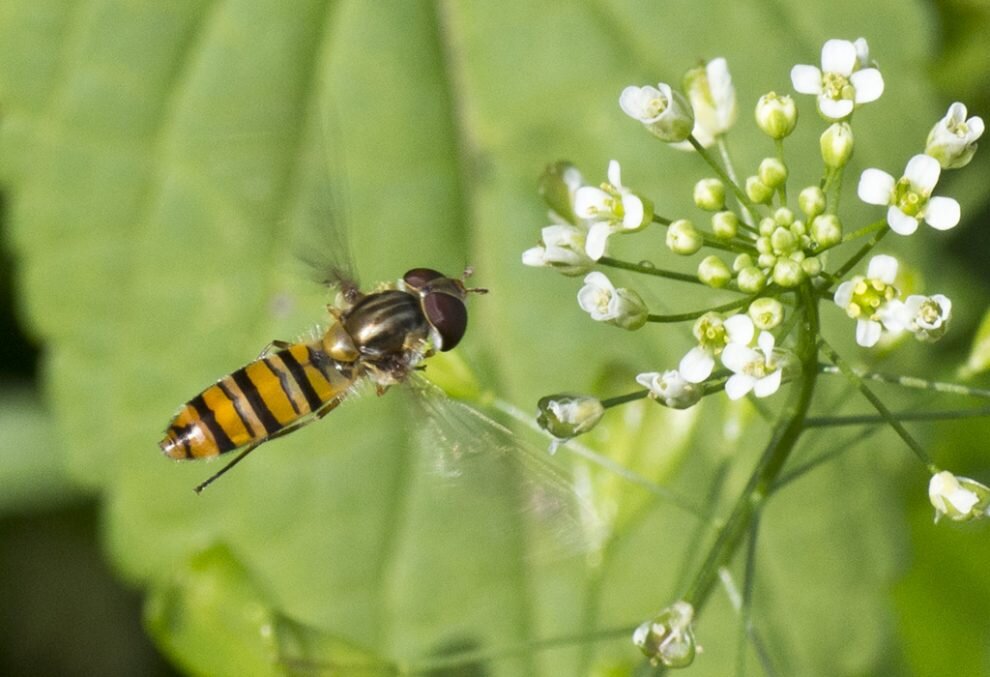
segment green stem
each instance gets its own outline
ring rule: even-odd
[[[874,407],[885,420],[932,473],[937,472],[937,468],[922,447],[907,431],[877,396],[869,388],[864,381],[824,339],[820,337],[819,344],[821,349],[824,353],[841,371],[846,377]]]
[[[786,167],[786,163],[784,157],[784,139],[774,139],[777,159]],[[786,180],[778,187],[778,191],[780,198],[781,206],[787,207],[787,199]]]
[[[708,313],[713,312],[717,313],[735,310],[748,305],[754,301],[758,296],[754,295],[743,299],[738,299],[728,303],[713,307],[679,314],[663,315],[648,314],[647,319],[648,322],[666,323],[673,323],[686,321],[696,319]]]
[[[642,390],[606,399],[601,401],[602,406],[606,409],[624,404],[630,402],[646,398],[649,394],[649,390]]]
[[[819,334],[818,311],[817,302],[807,282],[801,287],[804,315],[798,340],[797,353],[801,363],[801,377],[797,389],[793,391],[769,442],[746,486],[738,498],[730,515],[683,598],[699,610],[707,600],[717,580],[719,568],[730,561],[751,526],[760,506],[768,494],[804,429],[804,421],[810,406],[818,373],[816,341]]]
[[[974,397],[985,399],[990,399],[990,389],[975,388],[959,384],[926,380],[921,378],[895,375],[864,371],[866,370],[852,369],[863,380],[869,380],[896,385],[909,389],[928,390],[936,392]],[[823,364],[818,366],[821,374],[834,375],[843,373],[838,367]]]
[[[872,250],[890,231],[889,227],[877,231],[870,240],[865,244],[836,271],[830,276],[835,280],[840,280]]]
[[[620,260],[609,257],[601,257],[597,262],[601,265],[674,280],[706,286],[694,275],[665,270],[656,268],[651,265],[646,265],[633,263]]]
[[[707,162],[723,181],[730,187],[740,204],[742,205],[752,218],[752,223],[748,219],[745,224],[750,230],[754,230],[752,224],[757,222],[760,217],[755,205],[748,197],[738,184],[722,167],[716,160],[697,140],[692,134],[687,140],[703,159]]]
[[[931,421],[956,420],[970,418],[990,417],[990,406],[966,410],[923,412],[891,412],[891,418],[900,421]],[[810,428],[819,427],[835,427],[865,425],[873,425],[886,423],[888,419],[879,415],[847,415],[849,416],[810,417],[806,419],[806,427]]]

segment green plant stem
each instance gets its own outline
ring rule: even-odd
[[[784,154],[784,139],[775,139],[774,141],[776,154],[777,159],[786,167],[786,164]],[[786,207],[787,205],[787,200],[786,179],[778,188],[778,192],[780,199],[781,206]]]
[[[898,421],[913,421],[917,422],[955,420],[970,418],[990,417],[990,407],[974,408],[976,409],[928,412],[915,411],[911,412],[891,412],[891,417]],[[834,427],[881,424],[888,422],[885,417],[878,415],[850,415],[846,416],[818,417],[808,417],[805,424],[809,428]]]
[[[751,223],[748,219],[744,225],[750,230],[754,230],[752,224],[758,221],[760,217],[756,207],[739,185],[722,167],[717,161],[697,140],[692,134],[687,139],[692,146],[705,161],[709,164],[719,177],[724,182],[730,187],[740,204],[748,212],[752,219]]]
[[[841,196],[841,189],[844,173],[844,167],[836,169],[829,169],[827,174],[826,187],[828,197],[827,202],[826,213],[834,215],[838,212],[839,204]]]
[[[840,280],[872,250],[890,231],[889,227],[878,230],[869,241],[865,244],[837,270],[830,276],[835,280]]]
[[[770,440],[746,486],[738,498],[729,517],[683,598],[699,611],[705,604],[718,578],[718,569],[729,562],[751,527],[759,508],[767,496],[804,429],[804,421],[810,406],[818,373],[816,343],[819,332],[817,300],[807,282],[800,287],[804,315],[796,349],[801,365],[801,374],[797,389],[792,392]]]
[[[684,282],[706,286],[694,275],[665,270],[656,268],[651,265],[645,265],[628,262],[608,257],[602,257],[596,262],[601,265],[635,272]]]
[[[975,388],[959,384],[926,380],[920,378],[872,372],[853,368],[853,370],[860,378],[899,386],[911,389],[927,390],[936,392],[973,397],[984,399],[990,399],[990,389]],[[819,365],[820,373],[830,375],[843,374],[837,366]]]
[[[650,314],[646,317],[648,322],[665,323],[674,323],[692,320],[696,319],[710,312],[725,312],[738,309],[748,305],[754,301],[757,297],[755,295],[717,306],[685,313],[666,315],[658,315]]]
[[[869,388],[864,381],[824,339],[820,337],[819,346],[822,351],[841,371],[846,377],[863,395],[932,473],[937,473],[938,469],[920,444],[914,439],[877,396]]]

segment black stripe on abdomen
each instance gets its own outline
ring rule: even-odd
[[[283,427],[274,416],[262,397],[255,384],[246,373],[245,369],[241,368],[234,372],[231,376],[242,392],[264,428],[268,436],[278,432]]]
[[[210,431],[217,445],[219,452],[222,453],[232,450],[236,447],[220,423],[217,421],[213,410],[209,408],[204,399],[202,393],[191,400],[189,404],[197,413],[201,421]],[[190,453],[187,446],[187,454]]]
[[[323,403],[310,382],[305,372],[304,368],[292,354],[288,349],[277,353],[277,354],[298,386],[304,397],[311,411],[316,411]]]

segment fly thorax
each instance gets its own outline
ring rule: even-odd
[[[344,316],[341,323],[342,329],[350,338],[354,346],[362,356],[372,359],[404,358],[407,352],[416,348],[429,340],[431,327],[422,310],[419,299],[408,292],[397,290],[388,290],[365,296]]]

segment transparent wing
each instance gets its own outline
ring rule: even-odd
[[[552,564],[592,553],[598,545],[602,522],[589,500],[585,500],[569,469],[556,463],[546,450],[529,444],[510,430],[471,406],[451,399],[422,376],[411,377],[413,407],[418,412],[415,436],[417,451],[417,469],[429,493],[425,497],[433,506],[427,513],[446,517],[451,528],[448,537],[460,543],[459,547],[513,547],[527,567]]]

